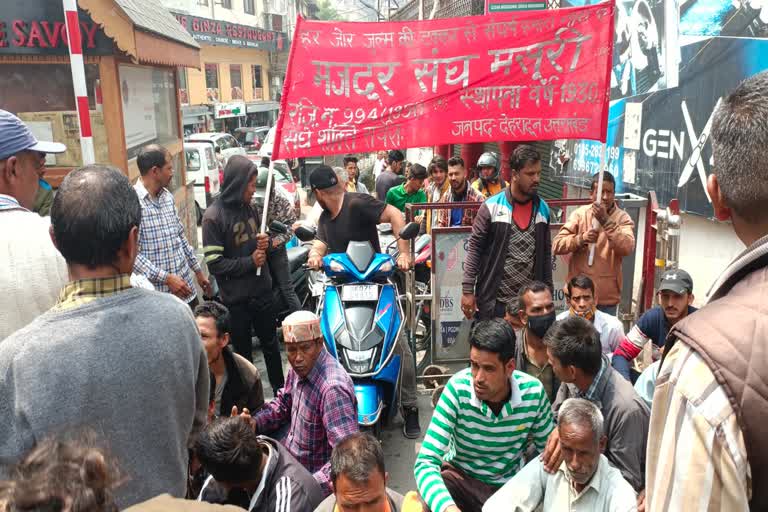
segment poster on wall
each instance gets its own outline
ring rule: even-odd
[[[616,7],[613,60],[611,78],[611,100],[638,95],[677,86],[679,57],[678,46],[678,0],[616,0]],[[561,7],[589,5],[599,2],[593,0],[561,0]]]
[[[462,343],[457,343],[459,331],[464,317],[461,307],[462,288],[461,283],[463,277],[467,246],[471,232],[471,228],[452,228],[448,231],[437,228],[432,231],[433,255],[435,262],[435,272],[433,280],[434,287],[433,312],[433,331],[434,335],[433,360],[436,362],[448,360],[467,359],[469,355],[469,346],[466,340]]]
[[[123,105],[123,112],[126,146],[128,150],[157,138],[157,132],[155,114],[155,104],[153,92],[153,84],[152,69],[126,65],[119,65],[120,87]]]
[[[724,36],[735,37],[768,38],[768,1],[764,0],[688,0],[680,3],[680,34],[694,36]]]
[[[682,48],[683,64],[680,73],[680,84],[677,88],[618,101],[612,104],[609,114],[607,141],[608,169],[616,176],[617,192],[629,192],[642,195],[654,189],[662,206],[666,206],[671,198],[678,198],[684,211],[705,216],[712,216],[712,208],[704,186],[713,166],[710,133],[712,115],[718,103],[743,80],[768,68],[768,39],[726,38],[717,37],[693,43]],[[565,152],[569,159],[565,172],[567,183],[584,185],[599,166],[600,145],[587,141],[568,141],[565,146]],[[639,124],[639,149],[629,149],[625,144],[629,119]]]

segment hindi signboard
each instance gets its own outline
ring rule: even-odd
[[[278,125],[274,158],[283,158],[370,151],[402,147],[425,147],[437,144],[570,138],[605,140],[612,54],[614,3],[605,3],[592,6],[557,10],[535,11],[421,21],[373,23],[298,21],[291,50]]]

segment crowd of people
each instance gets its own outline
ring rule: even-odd
[[[762,294],[766,285],[768,218],[764,205],[768,195],[762,149],[768,141],[768,72],[749,78],[722,102],[714,116],[711,135],[717,168],[706,183],[717,219],[728,220],[747,249],[722,273],[702,309],[693,308],[693,278],[682,269],[670,269],[660,277],[657,306],[645,312],[627,334],[617,316],[622,291],[622,259],[635,250],[634,223],[615,201],[615,178],[606,171],[601,196],[593,179],[590,204],[575,210],[553,239],[549,205],[540,197],[541,157],[531,145],[519,144],[511,154],[509,183],[501,179],[499,158],[491,152],[479,157],[475,181],[461,157],[407,165],[401,150],[378,155],[374,198],[361,182],[356,157],[346,156],[343,167],[318,166],[309,179],[319,210],[307,267],[320,269],[323,255],[345,251],[349,241],[367,241],[380,252],[377,224],[390,223],[396,234],[405,227],[405,205],[432,202],[460,205],[415,213],[424,233],[438,226],[471,226],[462,284],[461,310],[471,321],[469,367],[454,374],[441,391],[414,465],[415,489],[403,496],[390,488],[380,441],[359,429],[355,388],[343,366],[326,350],[319,317],[285,296],[289,311],[278,328],[274,294],[288,295],[286,233],[262,232],[262,217],[293,226],[298,218],[289,200],[273,190],[266,205],[268,167],[234,155],[227,161],[221,195],[205,212],[202,222],[204,264],[215,281],[206,275],[184,233],[168,187],[174,173],[170,152],[158,145],[145,146],[136,158],[140,176],[134,185],[118,168],[92,164],[69,172],[56,190],[48,218],[32,212],[47,153],[64,152],[64,145],[38,141],[16,116],[0,109],[0,251],[4,263],[0,289],[0,510],[103,511],[230,510],[418,512],[501,511],[763,510],[768,496],[759,485],[768,467],[768,451],[762,429],[768,399]],[[420,438],[415,363],[404,336],[395,347],[403,362],[399,397],[405,438]],[[557,315],[553,298],[552,257],[570,254],[565,292],[570,309]],[[272,397],[268,400],[252,355],[254,334],[263,353]],[[408,242],[400,239],[396,264],[403,272],[412,268]],[[643,350],[652,364],[632,365]]]

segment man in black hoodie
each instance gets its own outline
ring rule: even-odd
[[[255,191],[258,172],[258,167],[245,157],[237,155],[230,158],[225,169],[221,195],[205,212],[202,225],[205,261],[211,274],[215,276],[219,285],[221,298],[230,311],[232,343],[237,353],[252,362],[252,329],[258,337],[263,351],[270,383],[275,393],[283,386],[284,380],[281,357],[275,336],[276,320],[272,305],[272,284],[266,254],[269,243],[268,235],[259,233],[261,213],[251,206],[251,199]]]

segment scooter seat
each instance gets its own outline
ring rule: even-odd
[[[287,249],[287,254],[290,272],[293,273],[300,269],[300,267],[308,261],[309,247],[303,246],[298,246],[296,247],[292,247]]]

